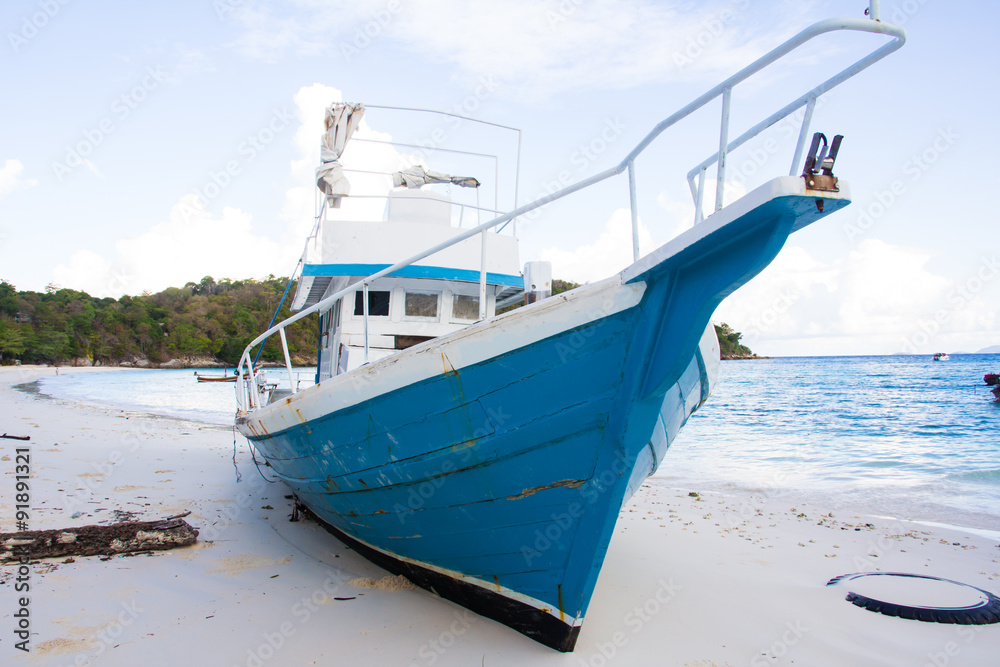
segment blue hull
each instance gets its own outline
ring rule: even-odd
[[[623,503],[659,464],[677,431],[711,391],[715,344],[704,332],[718,303],[771,262],[791,232],[848,203],[832,195],[821,209],[816,203],[821,194],[771,197],[729,220],[697,227],[610,280],[640,296],[629,307],[603,307],[597,297],[586,321],[518,346],[518,332],[530,330],[533,316],[546,323],[559,318],[558,296],[417,347],[404,354],[441,356],[439,371],[370,396],[358,382],[325,382],[266,408],[238,417],[238,427],[307,508],[336,535],[374,561],[424,587],[562,651],[572,651]],[[494,344],[497,353],[467,365],[451,363],[463,349]],[[364,382],[377,383],[395,373],[393,358],[370,365]],[[587,304],[587,294],[605,289],[601,283],[579,289],[578,309]]]

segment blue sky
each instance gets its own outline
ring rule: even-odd
[[[550,2],[461,3],[453,0],[332,1],[207,0],[154,3],[37,0],[5,2],[0,10],[0,277],[21,289],[41,290],[51,283],[107,297],[153,291],[210,276],[233,279],[290,273],[312,215],[312,185],[323,106],[335,99],[456,111],[523,129],[521,200],[540,194],[562,177],[575,181],[615,164],[659,120],[797,31],[825,17],[864,15],[864,1]],[[882,0],[882,19],[904,24],[910,38],[904,48],[836,90],[814,115],[813,129],[846,136],[836,172],[853,186],[853,206],[794,236],[770,269],[724,302],[716,316],[742,331],[756,352],[773,355],[965,352],[1000,343],[1000,267],[993,200],[998,57],[992,32],[1000,17],[1000,3]],[[622,178],[600,189],[591,203],[567,203],[521,227],[522,259],[550,258],[556,277],[592,282],[625,266],[629,257],[627,186]],[[638,166],[643,253],[692,223],[684,174],[717,146],[718,107],[713,106],[658,142]],[[732,137],[884,40],[865,35],[822,40],[734,95]],[[792,150],[789,126],[779,126],[732,156],[730,174],[743,170],[730,198],[787,170]],[[371,132],[396,133],[390,119],[371,110],[365,119]]]

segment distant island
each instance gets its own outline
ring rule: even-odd
[[[719,340],[721,359],[726,360],[759,359],[767,359],[770,357],[762,357],[755,354],[746,346],[741,343],[742,334],[734,330],[725,322],[720,325],[715,325],[716,334]]]
[[[976,354],[1000,354],[1000,345],[992,345],[977,351]]]

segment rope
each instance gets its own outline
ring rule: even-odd
[[[302,264],[303,259],[300,259],[292,273],[287,284],[282,297],[269,324],[265,329],[265,331],[270,329],[273,326],[290,289],[291,283],[295,278],[297,272]],[[256,353],[252,365],[256,366],[258,360],[263,349],[264,342],[262,342]]]
[[[233,454],[232,459],[234,467],[236,474],[236,482],[239,483],[241,482],[242,476],[238,468],[236,460],[237,448],[237,430],[234,422],[233,428]]]

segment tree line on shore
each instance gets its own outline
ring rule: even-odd
[[[99,298],[80,291],[50,285],[44,292],[18,291],[14,286],[0,279],[0,363],[9,364],[16,362],[42,364],[160,365],[177,359],[209,359],[225,365],[236,365],[246,345],[267,328],[287,286],[289,279],[270,276],[262,280],[216,280],[207,275],[198,283],[190,282],[181,288],[169,288],[154,294]],[[285,329],[290,355],[297,365],[316,364],[316,324],[313,318],[305,318]],[[723,359],[754,357],[750,349],[740,343],[741,334],[725,324],[715,326]],[[268,340],[259,357],[267,363],[284,359],[277,336]],[[579,285],[555,279],[552,290],[555,295]],[[290,316],[290,298],[285,299],[276,321]],[[294,294],[294,280],[288,292]]]
[[[270,276],[262,280],[215,281],[210,275],[196,283],[188,283],[182,288],[168,288],[155,294],[100,298],[75,290],[50,286],[44,292],[20,291],[6,281],[0,281],[0,362],[50,364],[68,363],[113,365],[117,364],[156,365],[183,358],[209,358],[222,364],[235,365],[247,344],[267,327],[289,280]],[[305,364],[315,363],[316,345],[316,324],[310,317],[293,324],[286,330],[289,352],[295,361]],[[265,361],[280,361],[283,356],[277,336],[266,342],[260,357]],[[287,297],[278,315],[279,320],[291,315]],[[294,294],[294,282],[288,293]]]

